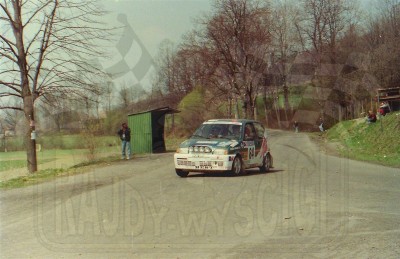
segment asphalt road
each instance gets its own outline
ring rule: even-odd
[[[400,170],[327,155],[305,135],[277,131],[270,134],[270,143],[274,160],[274,167],[270,172],[260,174],[256,169],[243,176],[233,177],[224,174],[210,175],[193,174],[186,178],[175,176],[172,153],[160,154],[121,162],[96,169],[84,174],[59,178],[47,183],[25,188],[0,191],[0,223],[1,235],[0,258],[226,258],[398,258],[400,254]]]

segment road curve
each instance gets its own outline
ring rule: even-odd
[[[116,257],[145,258],[301,258],[396,258],[400,253],[400,173],[398,169],[375,165],[327,155],[306,134],[276,131],[272,131],[269,138],[275,166],[269,173],[260,173],[256,170],[249,170],[244,176],[232,177],[226,174],[192,174],[185,178],[176,177],[173,166],[173,153],[158,154],[117,163],[94,169],[87,173],[59,178],[49,182],[25,188],[0,191],[0,220],[1,238],[0,251],[2,258],[105,258]]]

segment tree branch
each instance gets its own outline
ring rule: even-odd
[[[50,0],[48,1],[47,2],[47,3],[42,4],[42,6],[34,11],[30,18],[29,17],[25,24],[23,24],[23,27],[27,26],[36,15],[45,8],[53,1]]]
[[[9,106],[1,106],[0,104],[0,110],[10,109],[14,110],[23,111],[23,109],[19,107]]]
[[[3,97],[7,97],[12,96],[21,98],[22,96],[18,94],[10,93],[0,93],[0,98]]]
[[[3,85],[7,87],[20,94],[22,93],[21,90],[18,89],[14,86],[20,86],[14,83],[5,82],[1,80],[0,81],[0,85]]]
[[[6,38],[4,36],[0,35],[0,39],[1,39],[7,44],[14,55],[15,57],[19,57],[18,56],[16,52],[13,47],[15,47],[15,43],[14,43],[10,41]]]
[[[10,25],[14,27],[13,22],[11,21],[13,21],[12,17],[7,8],[7,7],[0,3],[0,6],[6,14],[10,22]]]

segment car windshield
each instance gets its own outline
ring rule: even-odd
[[[241,133],[241,125],[233,124],[219,124],[215,123],[209,124],[204,123],[196,130],[192,136],[192,138],[205,138],[209,139],[213,138],[217,138],[236,139],[240,137]]]

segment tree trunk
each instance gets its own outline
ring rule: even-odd
[[[35,129],[34,110],[32,96],[30,95],[24,97],[24,110],[26,121],[25,126],[26,124],[26,129],[30,129],[26,131],[25,140],[26,145],[27,149],[27,165],[29,173],[33,173],[37,171],[37,164],[36,143],[36,139],[35,141],[36,135]]]
[[[234,107],[234,117],[235,119],[239,119],[239,107],[238,100],[239,99],[235,98]]]
[[[34,138],[32,141],[32,134],[36,134],[29,131],[28,132],[25,139],[27,144],[27,164],[29,173],[35,173],[37,170],[37,161],[36,146],[36,142]]]
[[[289,91],[288,87],[286,83],[286,76],[284,79],[283,91],[284,95],[284,103],[285,119],[287,123],[286,128],[288,129],[290,125],[288,116],[288,112],[290,108],[289,97]]]
[[[276,113],[277,121],[279,129],[281,129],[280,113],[279,108],[279,104],[277,103],[278,101],[277,97],[275,98],[274,96],[274,108]]]
[[[250,119],[253,120],[254,118],[254,106],[251,104],[249,104],[246,110],[246,119]]]
[[[15,19],[12,27],[13,31],[16,41],[15,45],[17,50],[18,62],[19,69],[21,78],[21,95],[23,99],[23,110],[25,115],[26,121],[26,135],[25,139],[27,147],[27,166],[30,173],[36,172],[37,170],[36,150],[35,146],[36,144],[34,138],[35,133],[34,116],[34,97],[29,84],[29,74],[26,50],[25,51],[24,42],[23,31],[24,27],[21,19],[22,15],[22,10],[21,12],[22,4],[20,1],[13,1],[14,17]]]
[[[268,112],[267,102],[266,94],[266,92],[263,97],[264,108],[265,118],[266,126],[268,129],[269,125]]]
[[[249,111],[250,102],[249,102],[247,94],[244,97],[243,95],[242,101],[243,103],[242,108],[242,112],[244,116],[245,119],[249,119],[250,116]]]
[[[228,105],[227,110],[228,118],[232,118],[232,99],[229,95],[228,100]]]

